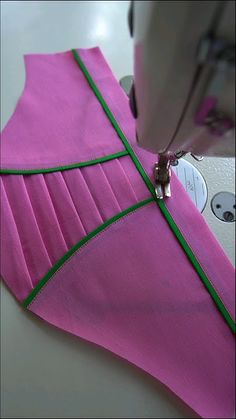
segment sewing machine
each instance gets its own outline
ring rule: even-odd
[[[2,359],[1,378],[1,409],[2,417],[47,417],[51,418],[86,417],[153,417],[188,418],[193,415],[185,405],[167,393],[166,389],[150,378],[123,362],[95,348],[59,331],[33,318],[24,310],[20,309],[6,287],[1,284],[1,355]],[[10,2],[1,3],[1,10],[4,21],[2,25],[2,122],[3,126],[13,112],[15,104],[24,86],[25,74],[22,55],[34,51],[45,53],[65,51],[74,46],[100,46],[118,80],[128,74],[133,74],[133,40],[128,33],[127,16],[128,5],[126,1],[96,2]],[[233,159],[221,158],[205,158],[200,163],[194,160],[188,155],[178,160],[179,164],[172,167],[172,171],[180,168],[181,164],[189,160],[199,167],[206,181],[208,190],[208,201],[203,214],[233,263],[235,259],[233,246],[234,230],[234,223],[223,222],[214,216],[209,205],[212,197],[222,191],[234,192]],[[174,116],[174,108],[178,105],[173,101],[169,102],[168,120],[162,108],[163,101],[153,115],[161,115],[159,125],[164,113],[166,129]],[[160,7],[162,8],[169,2],[163,1]],[[134,26],[134,36],[138,28]],[[139,30],[145,25],[143,21]],[[138,89],[137,80],[134,87]],[[140,106],[137,98],[138,111]],[[159,67],[165,63],[160,62]]]
[[[234,52],[235,26],[235,1],[133,1],[130,6],[129,17],[130,32],[134,39],[134,83],[130,92],[130,105],[136,120],[136,136],[140,146],[159,155],[154,171],[156,194],[159,199],[171,196],[170,183],[170,165],[177,166],[179,158],[189,153],[197,160],[201,156],[230,157],[235,155],[234,130],[235,121],[234,104],[235,67]]]

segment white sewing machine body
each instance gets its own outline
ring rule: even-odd
[[[235,155],[234,134],[235,115],[234,110],[234,91],[235,79],[234,56],[235,22],[235,1],[230,1],[132,1],[131,25],[134,38],[134,89],[137,112],[136,117],[136,125],[137,139],[141,147],[153,152],[170,157],[175,155],[180,156],[188,152],[196,155],[229,157]]]

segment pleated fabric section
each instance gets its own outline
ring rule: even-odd
[[[149,198],[149,193],[129,156],[125,156],[101,164],[59,172],[30,175],[2,175],[1,182],[1,199],[3,208],[2,221],[2,255],[1,274],[18,299],[22,301],[55,263],[74,245],[93,230],[118,213],[144,199]]]

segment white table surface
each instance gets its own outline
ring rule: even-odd
[[[138,369],[110,353],[71,335],[62,332],[46,324],[20,307],[5,286],[1,285],[1,417],[6,418],[122,418],[186,418],[195,417],[192,411],[154,379]],[[46,53],[70,50],[70,48],[100,46],[117,78],[133,73],[133,50],[127,24],[128,1],[2,1],[1,84],[1,124],[3,128],[13,112],[16,102],[23,89],[25,75],[24,70],[23,53]],[[230,159],[207,159],[197,164],[207,181],[209,197],[222,190],[234,191],[234,161]],[[217,220],[211,212],[209,199],[204,214],[209,224],[221,243],[229,257],[234,261],[234,226]]]

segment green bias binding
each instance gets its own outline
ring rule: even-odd
[[[92,78],[84,64],[78,54],[76,50],[73,49],[72,52],[75,59],[82,71],[94,93],[97,98],[98,99],[108,118],[115,129],[125,148],[132,159],[134,163],[151,193],[156,200],[155,190],[153,185],[149,178],[146,174],[142,166],[133,150],[123,132],[109,108],[103,97]]]
[[[92,78],[89,72],[80,57],[77,51],[73,48],[72,53],[76,61],[83,73],[93,91],[122,142],[146,185],[160,209],[168,224],[197,273],[211,296],[216,305],[232,331],[235,333],[236,329],[235,323],[227,309],[222,302],[220,297],[208,278],[188,244],[182,234],[168,210],[163,200],[157,199],[155,193],[155,189],[151,181],[147,175],[140,162],[115,118],[98,88]]]
[[[102,157],[87,161],[75,163],[75,164],[68,165],[49,168],[35,169],[19,169],[21,170],[15,169],[0,169],[0,174],[10,174],[27,175],[38,174],[54,172],[61,171],[70,170],[75,168],[79,168],[88,166],[93,165],[115,159],[125,156],[129,154],[127,150],[126,150],[119,152]]]

